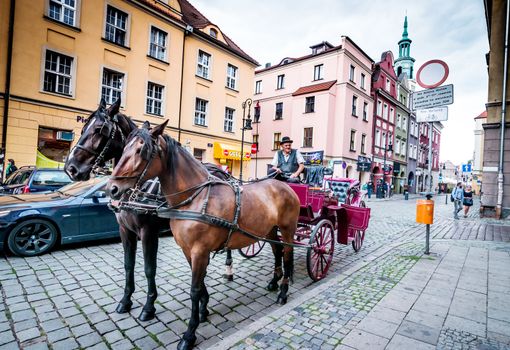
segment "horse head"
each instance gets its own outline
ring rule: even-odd
[[[97,110],[90,115],[82,129],[80,137],[77,143],[72,149],[65,163],[64,171],[74,180],[82,181],[90,179],[90,174],[94,167],[104,165],[105,161],[114,158],[114,153],[116,149],[120,151],[118,142],[112,142],[117,137],[123,138],[122,130],[118,127],[117,115],[119,114],[120,98],[109,107],[106,107],[106,101],[102,99]]]
[[[163,133],[168,121],[167,119],[165,122],[151,129],[145,123],[143,127],[131,132],[126,143],[122,156],[115,167],[111,177],[108,182],[107,189],[113,199],[120,199],[125,192],[142,184],[148,179],[156,177],[164,166],[164,162],[167,145],[169,138],[163,137]]]

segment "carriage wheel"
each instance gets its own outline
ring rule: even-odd
[[[365,232],[363,229],[363,231],[359,230],[355,230],[354,237],[353,242],[352,240],[352,245],[355,252],[359,252],[363,244]]]
[[[250,258],[254,257],[260,253],[264,246],[266,242],[264,241],[258,241],[250,245],[242,248],[238,250],[240,255],[246,258]]]
[[[366,208],[366,204],[365,201],[361,200],[360,203],[359,207],[364,208]]]
[[[334,250],[334,227],[331,221],[326,219],[323,219],[316,225],[311,234],[309,241],[309,246],[307,250],[307,268],[310,278],[314,281],[319,281],[325,277],[332,261]]]

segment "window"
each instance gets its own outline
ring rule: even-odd
[[[277,89],[283,89],[284,87],[284,79],[285,75],[278,75],[277,80]]]
[[[414,136],[414,121],[411,121],[410,124],[410,134]]]
[[[227,67],[227,77],[226,86],[231,89],[235,90],[237,86],[237,74],[238,68],[230,64],[228,64]]]
[[[147,114],[162,115],[162,108],[163,96],[164,86],[149,82],[147,88],[146,111]]]
[[[166,51],[167,33],[157,28],[152,26],[151,29],[150,39],[149,56],[153,57],[160,60],[166,60]]]
[[[325,65],[322,64],[314,66],[314,80],[319,80],[323,79],[323,70],[324,66]]]
[[[305,108],[305,113],[310,113],[314,112],[315,97],[313,96],[309,97],[306,97]]]
[[[194,124],[196,125],[203,126],[207,126],[206,121],[207,112],[208,106],[208,101],[198,98],[196,98],[195,115],[194,120]]]
[[[352,101],[352,114],[353,116],[357,116],[356,112],[358,111],[356,111],[357,103],[357,96],[353,96]]]
[[[366,102],[364,102],[363,107],[363,119],[364,121],[368,121],[368,103]]]
[[[404,117],[402,117],[402,129],[405,131],[407,131],[407,119],[404,115]]]
[[[360,81],[360,85],[361,89],[365,89],[365,74],[363,73],[361,73]]]
[[[205,151],[205,149],[201,149],[195,148],[193,150],[193,155],[195,159],[202,162],[203,158],[203,155]]]
[[[384,119],[388,119],[389,118],[388,113],[388,105],[386,104],[384,104],[384,113],[383,117]]]
[[[218,32],[216,29],[212,28],[210,28],[209,33],[210,36],[214,38],[217,38]]]
[[[350,65],[350,69],[349,80],[352,82],[354,82],[355,74],[355,67],[352,65]]]
[[[43,88],[44,91],[70,96],[72,95],[72,86],[73,58],[47,49],[45,57],[45,64]]]
[[[401,155],[404,156],[406,155],[406,142],[402,140],[401,143]]]
[[[275,114],[275,120],[281,120],[283,115],[283,104],[281,101],[280,103],[276,103]]]
[[[401,128],[401,115],[399,114],[397,114],[397,128]]]
[[[127,46],[127,32],[128,14],[109,5],[107,7],[107,14],[105,34],[105,39],[109,41],[123,46]]]
[[[389,118],[389,122],[393,123],[394,122],[394,118],[395,112],[394,114],[394,110],[391,106],[390,111]]]
[[[312,146],[313,142],[313,128],[309,127],[310,128],[304,128],[303,141],[303,147],[314,147]]]
[[[281,135],[281,133],[274,133],[273,140],[273,150],[278,150],[280,145]]]
[[[390,85],[391,87],[390,83],[390,79],[387,78],[386,81],[386,89],[389,93],[390,89]]]
[[[350,151],[355,151],[355,141],[356,131],[351,129],[350,138]]]
[[[378,147],[382,146],[381,145],[381,133],[379,129],[377,129],[376,132],[375,145]]]
[[[377,115],[380,117],[384,116],[382,114],[382,102],[380,101],[378,101],[377,106]]]
[[[382,148],[386,148],[386,142],[387,140],[386,133],[383,132],[382,135],[381,146]]]
[[[79,0],[49,0],[49,9],[48,16],[53,19],[64,23],[72,26],[76,26],[76,21],[77,5]]]
[[[255,94],[260,94],[261,92],[261,85],[262,81],[260,80],[258,81],[256,81],[255,84]]]
[[[361,149],[360,147],[361,154],[366,154],[366,134],[362,134],[361,141]]]
[[[200,49],[198,54],[197,71],[197,75],[208,80],[210,75],[210,71],[211,55],[201,50]]]
[[[231,108],[226,107],[225,110],[224,129],[225,132],[233,132],[234,116],[235,110]]]
[[[252,142],[257,145],[257,151],[258,149],[259,139],[259,135],[257,134],[253,134]]]
[[[397,154],[397,156],[400,152],[400,140],[398,139],[396,140],[395,141],[395,154]]]
[[[107,104],[111,104],[120,98],[123,90],[124,80],[124,74],[108,69],[103,69],[102,88],[102,98],[104,98]]]

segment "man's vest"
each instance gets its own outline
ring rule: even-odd
[[[297,171],[299,167],[299,165],[297,161],[296,150],[292,149],[291,152],[287,161],[285,161],[284,155],[282,150],[278,150],[278,168],[280,168],[283,173],[293,173]]]

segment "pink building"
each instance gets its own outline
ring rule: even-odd
[[[373,100],[370,94],[373,60],[348,37],[342,36],[340,45],[334,46],[326,41],[311,47],[311,54],[297,58],[285,58],[277,66],[269,66],[256,72],[254,103],[260,107],[260,122],[253,125],[254,142],[259,143],[259,152],[252,160],[252,173],[259,177],[265,175],[275,152],[279,149],[279,142],[284,135],[294,140],[293,147],[303,152],[324,151],[324,163],[332,165],[336,176],[356,178],[364,182],[369,180],[369,171],[357,172],[358,155],[371,159]]]

